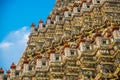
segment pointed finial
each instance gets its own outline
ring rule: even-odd
[[[4,72],[4,71],[1,67],[0,69],[0,74],[3,74]]]
[[[30,63],[29,62],[27,58],[25,58],[23,63],[26,64]]]
[[[51,19],[50,15],[49,17],[48,15],[47,19]]]
[[[40,19],[39,23],[43,23],[42,19]]]
[[[10,70],[7,70],[6,73],[9,74],[10,74]]]
[[[33,23],[32,22],[31,27],[35,27],[35,24]]]
[[[64,11],[67,11],[70,10],[66,7],[65,6]]]
[[[16,65],[13,63],[15,62],[13,62],[10,67],[12,69],[16,69]]]

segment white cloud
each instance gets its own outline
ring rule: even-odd
[[[26,27],[22,27],[21,29],[14,31],[10,32],[4,39],[1,43],[0,41],[0,67],[4,65],[1,65],[1,63],[3,63],[7,65],[9,65],[13,62],[17,63],[19,60],[19,59],[24,51],[27,44],[28,38],[28,36],[30,32],[30,30],[25,26]]]
[[[0,48],[8,48],[13,45],[13,43],[7,42],[3,42],[1,43],[0,44]]]

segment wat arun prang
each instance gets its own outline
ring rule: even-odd
[[[120,0],[57,0],[54,8],[48,17],[46,23],[43,23],[42,19],[37,26],[33,22],[31,26],[31,31],[27,45],[27,46],[18,64],[16,66],[13,62],[11,66],[10,65],[10,70],[7,71],[7,74],[4,74],[4,72],[1,67],[0,72],[0,80],[120,80]]]

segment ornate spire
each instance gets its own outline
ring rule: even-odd
[[[66,7],[65,6],[64,11],[67,11],[70,10]]]
[[[95,37],[101,36],[101,35],[98,31],[97,29],[96,32],[94,36]]]
[[[6,73],[9,74],[10,74],[10,70],[7,70]]]
[[[1,67],[0,69],[0,74],[3,74],[4,72],[4,71]]]
[[[35,24],[33,23],[32,22],[31,27],[35,27]]]
[[[24,64],[28,64],[29,62],[26,56],[24,59],[24,63],[23,61]]]
[[[44,20],[40,19],[39,23],[43,23],[43,21]]]
[[[64,43],[64,48],[69,47],[70,47],[70,46],[67,41]]]
[[[36,57],[36,59],[38,59],[42,58],[42,55],[38,54]]]
[[[12,69],[16,69],[16,65],[13,63],[15,62],[13,62],[10,67]]]

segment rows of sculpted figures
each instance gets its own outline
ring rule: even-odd
[[[17,64],[12,63],[9,70],[7,70],[7,74],[4,74],[4,72],[2,68],[0,70],[0,80],[120,80],[120,0],[57,0],[54,9],[52,10],[45,23],[41,20],[40,20],[38,25],[37,26],[33,23],[32,22],[31,28],[31,32],[29,36],[29,39],[27,43],[27,46],[23,54],[20,59],[19,63]]]

